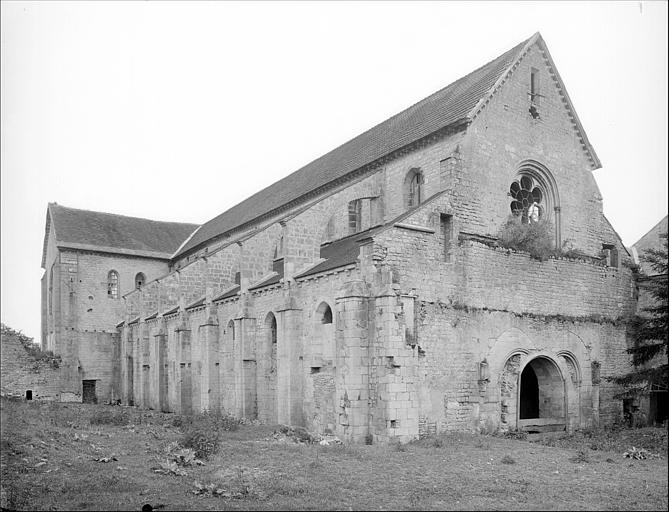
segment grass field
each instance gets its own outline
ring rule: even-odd
[[[242,425],[215,433],[217,423],[195,419],[191,425],[183,417],[132,408],[16,401],[1,399],[2,450],[1,463],[3,509],[24,510],[140,510],[144,504],[164,505],[164,510],[251,510],[255,509],[422,510],[667,510],[667,429],[645,429],[585,432],[541,442],[461,433],[444,434],[405,445],[338,445],[298,444],[272,433],[279,427]],[[196,445],[218,435],[214,452],[201,466],[180,448],[191,432],[204,432]],[[645,449],[655,456],[640,461],[622,456],[632,446]]]

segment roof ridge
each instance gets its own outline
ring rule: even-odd
[[[324,191],[333,182],[345,181],[357,172],[430,136],[464,121],[471,121],[470,112],[498,81],[500,74],[508,72],[510,66],[517,60],[520,50],[539,36],[538,32],[529,38],[424,98],[348,140],[296,170],[242,200],[206,222],[172,257],[176,259],[192,252],[224,234],[251,223],[256,222],[264,216],[277,213],[288,205],[302,202],[311,194]]]

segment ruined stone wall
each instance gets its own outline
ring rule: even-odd
[[[7,395],[25,397],[28,390],[32,392],[32,400],[61,400],[61,375],[58,367],[53,367],[49,361],[43,360],[39,361],[29,354],[25,347],[16,336],[8,335],[3,335],[1,340],[0,353],[0,392],[3,396]]]
[[[564,258],[539,261],[526,254],[491,247],[472,240],[454,241],[450,262],[444,261],[444,245],[438,231],[430,232],[411,229],[395,228],[379,234],[375,239],[375,251],[383,256],[381,262],[393,269],[397,280],[405,290],[415,289],[422,299],[456,302],[480,308],[580,317],[598,315],[608,318],[622,318],[632,313],[634,306],[634,286],[631,272],[627,267],[613,268],[584,261]],[[406,219],[417,224],[423,220],[412,218]]]

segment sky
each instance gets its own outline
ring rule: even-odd
[[[56,202],[65,206],[168,221],[204,223],[238,202],[489,61],[539,31],[546,42],[589,139],[603,165],[593,173],[604,198],[604,212],[627,246],[631,245],[667,214],[667,2],[658,2],[192,2],[1,2],[1,321],[39,341],[41,259],[47,203]]]

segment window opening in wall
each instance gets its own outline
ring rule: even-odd
[[[539,104],[539,99],[541,96],[539,92],[539,71],[532,67],[530,75],[530,89],[529,93],[531,106],[530,105],[529,111],[533,118],[536,119],[540,117],[537,108]]]
[[[284,240],[282,235],[276,245],[275,248],[273,259],[278,259],[283,257],[283,244]]]
[[[113,299],[117,299],[119,295],[119,276],[117,272],[111,269],[108,274],[107,286],[108,290],[108,297]]]
[[[53,316],[53,280],[54,266],[56,265],[52,265],[49,277],[49,285],[48,298],[49,314]]]
[[[423,173],[418,169],[411,169],[409,172],[405,181],[405,186],[407,187],[406,194],[406,206],[411,207],[419,205],[422,201],[423,195],[422,187],[424,183]]]
[[[326,306],[325,310],[323,312],[321,319],[321,323],[324,324],[331,324],[332,322],[332,311],[330,307]]]
[[[135,279],[135,288],[137,289],[141,288],[141,287],[145,282],[146,281],[145,276],[142,272],[140,272],[136,274]]]
[[[228,332],[229,330],[231,340],[235,341],[235,330],[234,321],[230,320],[228,324]]]
[[[272,315],[270,326],[270,339],[272,344],[276,344],[277,342],[277,325],[276,318]]]
[[[361,228],[362,212],[362,199],[355,199],[357,200],[350,201],[348,207],[348,216],[349,234],[353,234],[359,232]]]
[[[241,284],[241,272],[236,272],[234,276],[234,283],[238,285]]]
[[[26,390],[26,392],[25,396],[26,400],[31,400],[33,399],[32,390]]]
[[[618,251],[614,244],[603,244],[602,247],[603,247],[602,251],[603,255],[606,260],[606,265],[610,267],[617,268],[619,267],[619,260]]]
[[[538,105],[540,96],[539,91],[539,71],[535,68],[531,68],[530,75],[530,100],[534,105]]]
[[[452,215],[444,214],[440,214],[440,227],[441,235],[443,239],[443,254],[445,262],[451,262],[452,242]]]
[[[544,192],[531,176],[523,175],[511,184],[509,194],[512,198],[510,206],[513,215],[521,217],[522,223],[527,224],[538,221],[544,216],[545,210],[544,198],[545,196]]]

